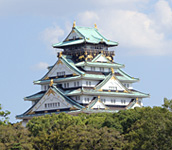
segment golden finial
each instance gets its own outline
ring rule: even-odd
[[[62,54],[62,50],[59,54],[59,58],[61,58]]]
[[[73,27],[74,29],[76,25],[76,21],[74,21],[73,23]]]
[[[94,27],[96,30],[97,28],[97,26],[95,22]]]
[[[114,70],[111,66],[111,70],[112,74],[114,74]]]
[[[50,88],[53,84],[53,79],[51,79],[50,84]]]
[[[100,96],[98,96],[98,99],[100,99]]]
[[[138,101],[138,97],[137,96],[136,101]]]

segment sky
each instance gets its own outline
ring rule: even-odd
[[[33,85],[33,81],[40,79],[47,71],[47,66],[54,64],[57,59],[57,49],[52,49],[52,44],[57,43],[65,39],[72,28],[73,21],[76,21],[76,25],[79,26],[94,27],[94,23],[96,23],[99,31],[102,34],[108,39],[116,41],[120,44],[117,47],[110,49],[115,51],[115,61],[122,64],[126,64],[123,70],[132,76],[140,78],[139,82],[133,85],[135,89],[150,94],[150,98],[143,99],[144,106],[162,106],[164,97],[172,100],[172,0],[105,0],[84,1],[74,0],[73,1],[67,0],[60,1],[54,0],[14,0],[0,0],[0,42],[1,48],[0,60],[1,76],[0,93],[1,97],[0,100],[3,110],[8,110],[11,112],[10,119],[11,122],[21,121],[15,119],[15,116],[23,113],[31,106],[31,102],[24,101],[23,98],[40,91],[40,85]]]

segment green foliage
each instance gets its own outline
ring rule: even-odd
[[[18,124],[10,125],[11,124],[7,125],[0,125],[0,149],[3,150],[31,150],[32,148],[31,137],[29,135],[29,131],[25,128],[20,125],[22,124],[16,123]]]
[[[170,112],[166,109],[160,107],[156,107],[152,108],[147,107],[145,108],[140,109],[141,118],[137,120],[136,121],[135,123],[131,124],[131,128],[129,128],[127,133],[125,135],[126,140],[128,140],[128,142],[126,145],[126,150],[152,150],[167,150],[172,149],[172,113]]]
[[[5,150],[28,150],[32,149],[39,150],[91,150],[99,150],[146,150],[167,150],[172,149],[172,114],[171,110],[172,105],[172,101],[165,98],[163,107],[153,107],[155,108],[148,107],[138,108],[127,110],[123,110],[116,113],[95,113],[89,114],[81,113],[76,116],[74,116],[64,113],[48,115],[40,117],[36,117],[30,120],[27,125],[27,128],[24,128],[19,124],[10,125],[3,121],[1,121],[0,130],[0,149]],[[4,112],[0,116],[7,117],[4,115],[9,115]]]
[[[170,110],[171,112],[172,110],[172,99],[170,100],[169,100],[166,98],[164,98],[164,104],[162,106],[165,108]]]
[[[8,123],[8,118],[9,120],[8,115],[11,113],[8,111],[2,111],[2,108],[0,103],[0,125],[2,125],[3,123],[3,125]]]

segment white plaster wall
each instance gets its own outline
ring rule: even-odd
[[[132,83],[122,83],[125,87],[129,89],[133,89]]]
[[[105,107],[102,103],[98,101],[92,108],[94,109],[94,108],[98,109],[96,108],[101,109],[105,109]]]
[[[123,86],[116,80],[112,79],[110,79],[101,89],[109,90],[110,88],[108,87],[116,87],[118,91],[119,90],[125,90]]]
[[[45,91],[48,90],[49,86],[49,84],[45,84],[47,85],[41,85],[41,91]]]
[[[122,97],[124,98],[120,97],[106,97],[102,96],[101,95],[100,100],[103,99],[105,99],[107,101],[103,104],[108,105],[128,105],[132,98],[128,98]],[[120,102],[122,101],[120,100],[125,100],[126,101],[125,104]],[[111,100],[115,100],[115,103],[111,103]]]
[[[74,36],[77,38],[79,38],[78,34],[75,32],[71,33],[68,37],[69,41],[71,38],[72,40]]]
[[[81,103],[85,104],[89,104],[93,99],[93,96],[83,95],[81,101]],[[88,99],[89,97],[89,102],[84,100],[86,99],[84,98]]]
[[[101,55],[96,61],[99,62],[108,62],[106,58],[105,57]]]
[[[65,82],[66,84],[69,83],[69,87],[69,88],[74,87],[78,87],[77,84],[77,82],[79,82],[79,86],[83,85],[82,84],[82,81],[81,80],[77,80],[75,81],[63,82],[62,85],[63,88],[65,88],[64,86]],[[76,86],[74,86],[74,82],[76,82]],[[66,89],[67,88],[68,88],[67,86]]]
[[[73,106],[67,102],[60,97],[59,95],[55,94],[56,95],[51,94],[48,96],[49,95],[45,95],[43,96],[45,97],[41,98],[40,102],[36,104],[36,105],[33,109],[33,111],[42,111],[56,109],[62,108],[61,109],[65,108],[69,108]],[[50,103],[57,103],[60,102],[60,106],[48,108],[49,107],[45,108],[45,104]]]
[[[92,71],[91,68],[91,66],[86,66],[82,68],[86,71]],[[104,69],[103,73],[104,72],[111,72],[111,68],[103,67]],[[100,71],[100,67],[95,67],[95,71],[100,72],[103,72],[101,71]]]
[[[94,87],[100,82],[98,81],[88,80],[82,80],[82,86],[93,87]],[[89,81],[91,82],[91,85],[87,85],[86,82],[88,81],[89,84]]]
[[[69,75],[75,73],[71,71],[66,65],[62,63],[63,64],[59,63],[61,64],[56,64],[53,69],[49,72],[48,77],[50,77],[57,76],[57,72],[65,72],[65,75]]]

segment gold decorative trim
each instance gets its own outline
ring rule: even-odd
[[[91,59],[94,57],[92,55],[88,55],[86,59],[90,58]]]
[[[106,58],[111,61],[113,59],[109,56],[106,57]]]
[[[113,76],[112,75],[111,80],[115,80],[117,79]]]
[[[50,78],[48,76],[43,79],[46,80]]]
[[[48,113],[48,111],[44,111],[44,113]]]
[[[76,21],[74,21],[73,23],[73,27],[74,29],[76,25]]]
[[[49,85],[50,87],[54,84],[53,80],[52,78]]]
[[[118,90],[115,91],[118,93]]]
[[[100,91],[104,91],[101,89],[97,90]]]
[[[77,74],[73,73],[73,76],[77,76]]]
[[[77,108],[73,107],[71,107],[70,110],[77,110]]]
[[[49,96],[51,94],[53,94],[55,97],[55,92],[51,89],[45,94]]]
[[[128,93],[128,91],[126,90],[123,91],[126,93]]]
[[[80,59],[84,58],[84,55],[82,55],[78,58]]]
[[[61,110],[58,110],[60,109],[56,110],[58,112]]]
[[[114,75],[114,70],[111,66],[111,71]]]
[[[96,24],[95,22],[94,27],[96,29],[98,29]]]
[[[59,58],[63,57],[62,56],[62,52],[59,53]]]
[[[58,60],[57,65],[62,64],[63,64],[61,60]]]
[[[111,90],[108,90],[108,92],[111,92]]]

